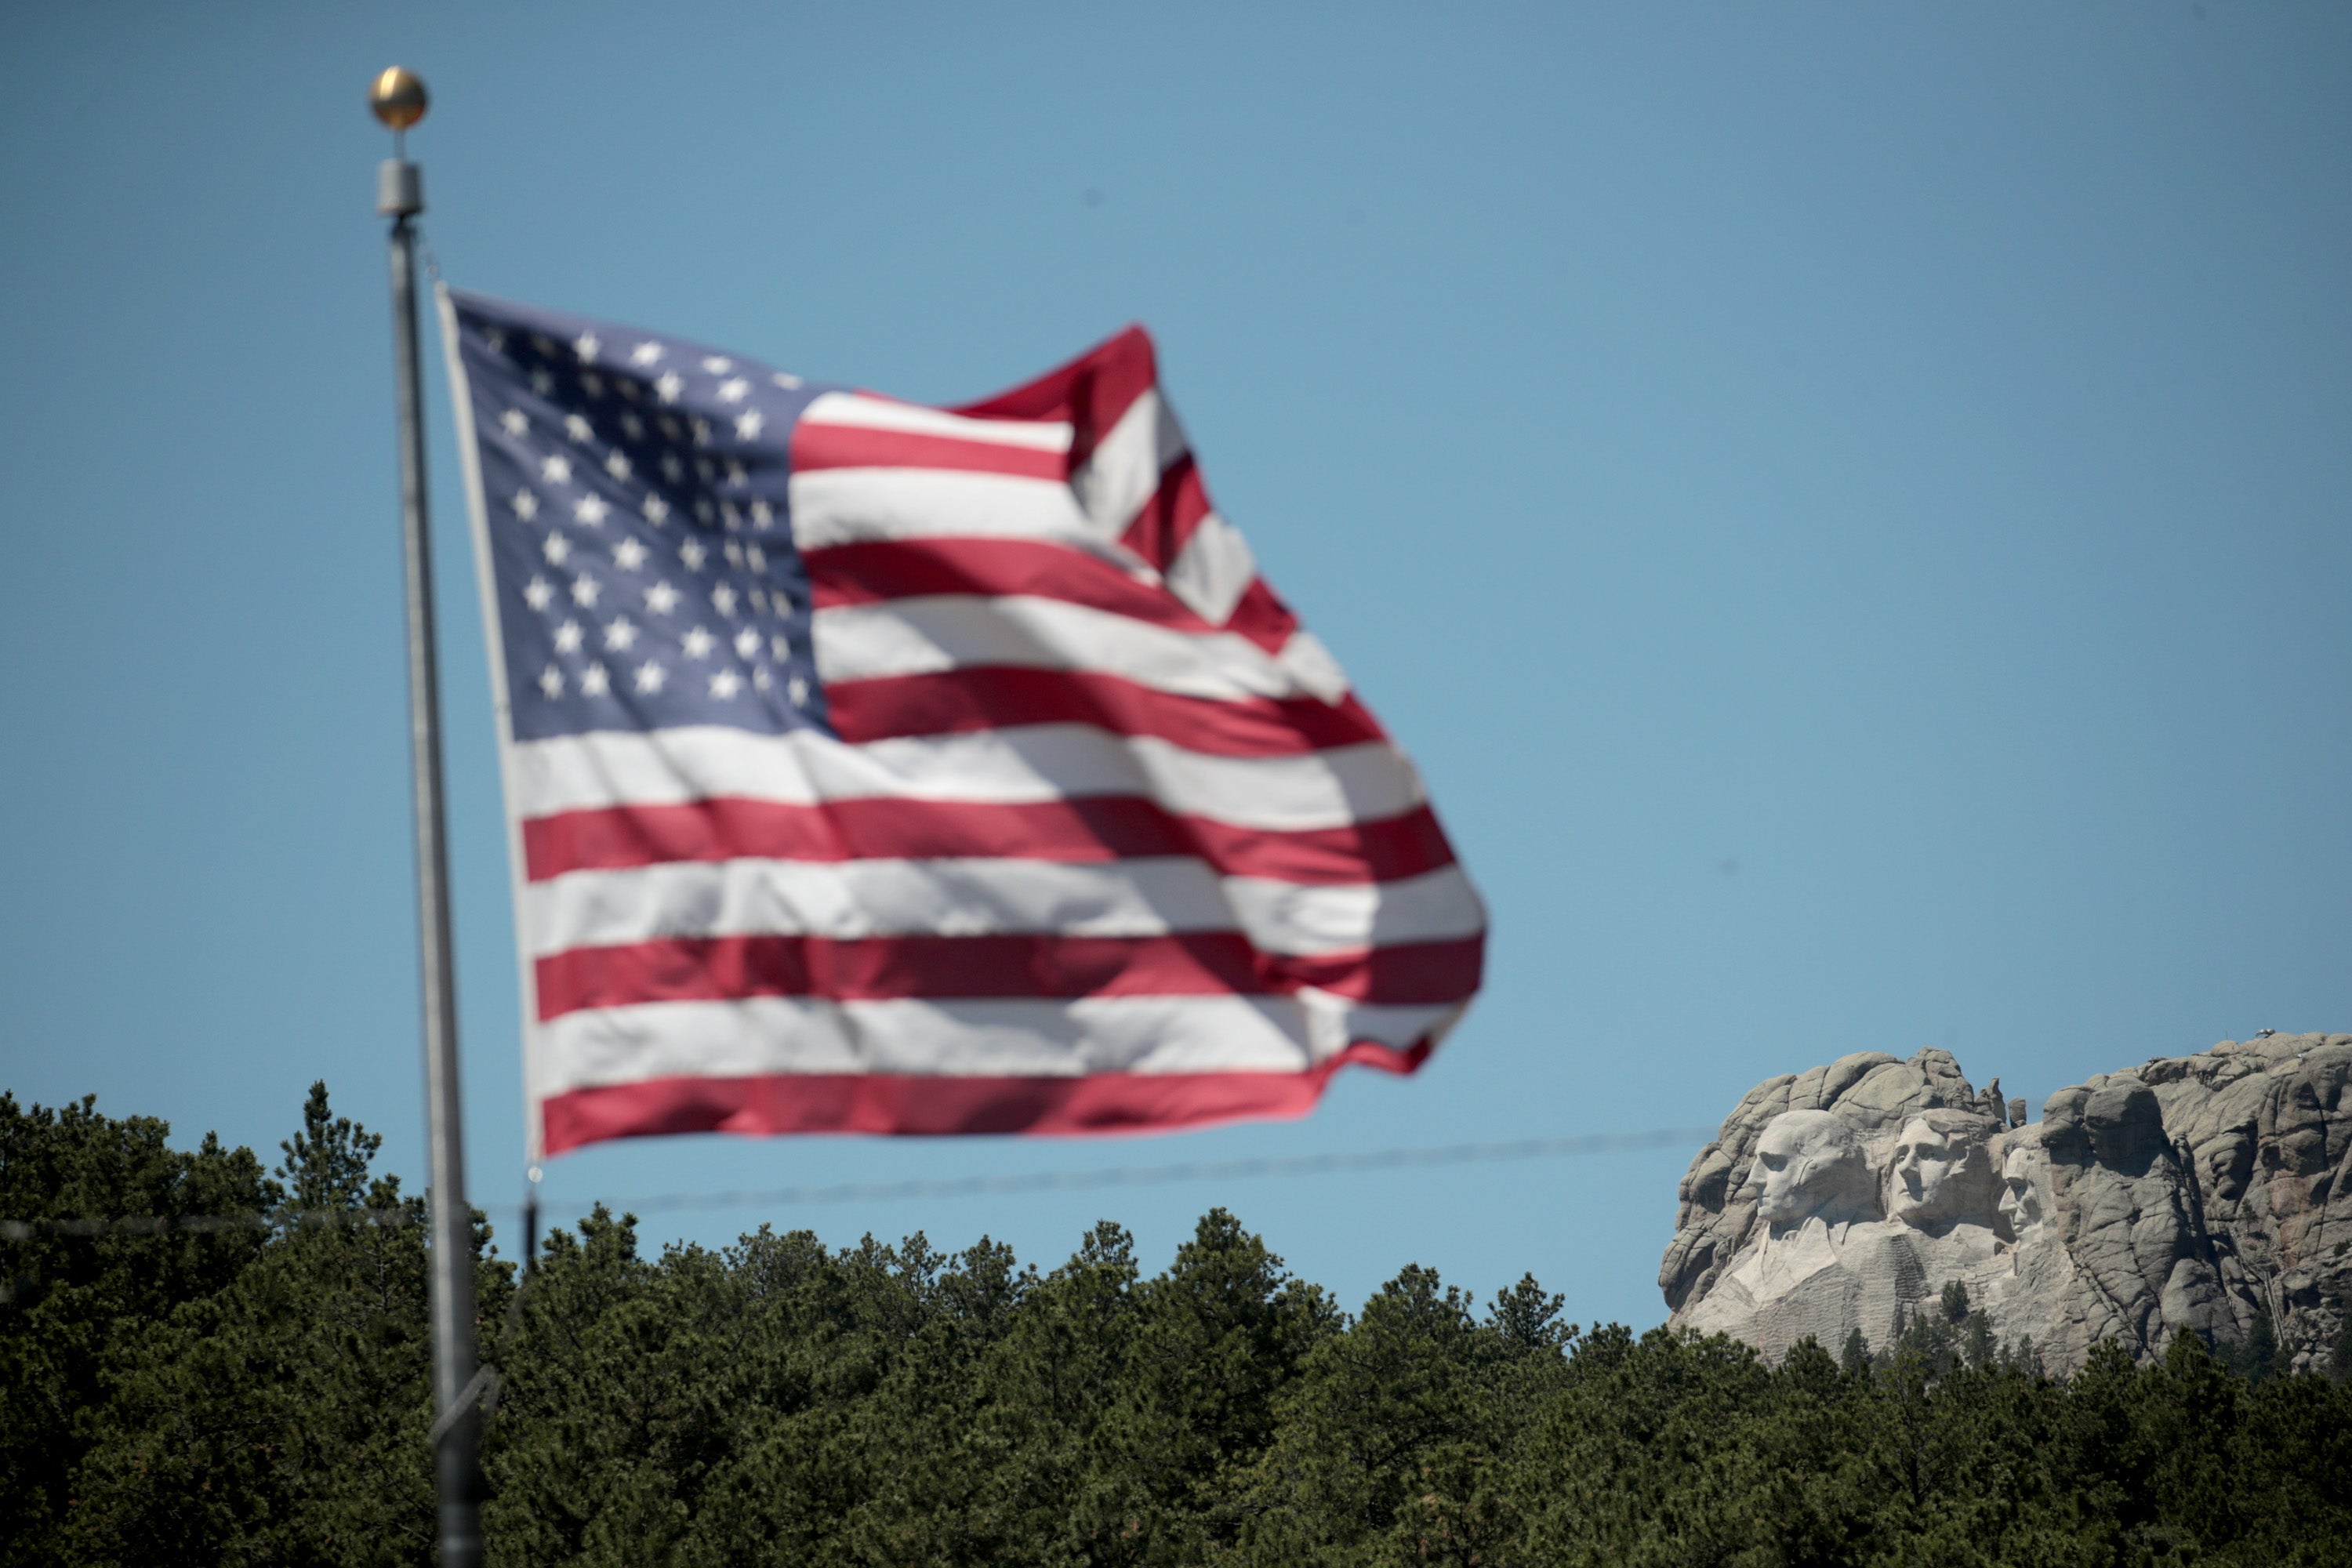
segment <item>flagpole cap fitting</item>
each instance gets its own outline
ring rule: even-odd
[[[423,79],[404,67],[395,66],[383,70],[373,82],[369,95],[370,109],[380,122],[396,132],[404,132],[424,119],[430,101]]]
[[[421,172],[417,164],[397,158],[383,161],[379,166],[377,187],[377,210],[380,216],[406,219],[424,211],[421,184]]]

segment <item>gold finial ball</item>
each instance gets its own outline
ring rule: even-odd
[[[382,72],[373,84],[369,94],[370,108],[380,121],[395,132],[404,132],[423,119],[428,106],[427,93],[422,79],[406,68],[395,66]]]

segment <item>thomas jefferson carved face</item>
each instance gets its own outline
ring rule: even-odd
[[[1982,1118],[1932,1114],[1914,1117],[1903,1124],[1889,1169],[1887,1205],[1890,1216],[1920,1228],[1939,1229],[1959,1221],[1990,1224],[1992,1208],[1992,1174],[1986,1145],[1990,1125],[1972,1126]]]
[[[1874,1217],[1874,1184],[1859,1142],[1845,1122],[1825,1111],[1801,1110],[1783,1113],[1768,1124],[1759,1141],[1749,1184],[1758,1191],[1757,1217],[1779,1229],[1818,1216],[1832,1224]]]

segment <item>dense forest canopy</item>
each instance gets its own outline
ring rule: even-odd
[[[1148,1276],[1118,1226],[1101,1223],[1048,1273],[989,1242],[944,1257],[920,1237],[831,1251],[804,1231],[641,1256],[632,1216],[603,1213],[548,1237],[527,1287],[476,1224],[481,1342],[504,1380],[484,1441],[495,1563],[1582,1564],[2352,1563],[2352,1388],[2336,1376],[2275,1375],[2260,1343],[2210,1349],[2188,1336],[2151,1368],[2106,1352],[2064,1384],[1971,1329],[1966,1300],[1951,1299],[1888,1347],[1801,1345],[1774,1369],[1732,1341],[1574,1326],[1531,1278],[1484,1304],[1411,1267],[1351,1313],[1286,1268],[1234,1215],[1213,1209],[1164,1270]],[[0,1563],[425,1563],[432,1558],[424,1205],[371,1169],[379,1141],[332,1111],[320,1085],[272,1172],[246,1149],[172,1149],[163,1121],[0,1101]],[[92,1216],[247,1215],[256,1224],[100,1231],[57,1223]]]

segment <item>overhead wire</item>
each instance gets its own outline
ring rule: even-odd
[[[885,1182],[794,1185],[766,1189],[652,1194],[633,1199],[547,1197],[540,1201],[572,1212],[601,1206],[611,1212],[642,1215],[753,1207],[791,1209],[845,1204],[1015,1195],[1404,1170],[1635,1152],[1706,1142],[1718,1134],[1714,1127],[1670,1127],[1634,1131],[1214,1161],[1196,1161]],[[142,1215],[0,1220],[0,1238],[23,1242],[39,1231],[68,1236],[288,1228],[332,1225],[398,1226],[419,1222],[418,1211],[404,1207],[260,1211],[213,1215]],[[522,1203],[479,1205],[490,1212],[520,1213]]]

